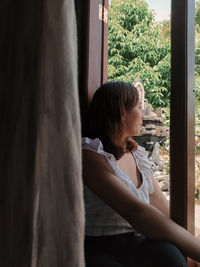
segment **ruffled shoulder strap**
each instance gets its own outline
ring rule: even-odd
[[[138,146],[137,153],[144,156],[144,154],[147,158],[148,157],[148,153],[145,148],[139,145]]]
[[[137,160],[138,165],[140,169],[141,169],[144,174],[149,186],[149,193],[153,193],[154,191],[154,189],[152,181],[152,177],[153,173],[152,169],[152,165],[148,158],[148,152],[142,147],[140,146],[139,145],[137,150],[133,152]]]
[[[103,145],[99,138],[91,139],[87,137],[83,137],[85,138],[82,138],[82,148],[83,150],[87,150],[98,153],[99,154],[105,157],[108,162],[115,171],[116,169],[116,161],[115,156],[105,151],[104,150]]]
[[[85,150],[89,150],[94,152],[101,153],[103,150],[103,145],[100,140],[101,139],[95,138],[96,139],[91,139],[87,137],[83,137],[85,138],[82,138],[82,149]]]

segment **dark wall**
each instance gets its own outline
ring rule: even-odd
[[[87,111],[88,103],[88,97],[87,80],[88,74],[87,76],[88,64],[88,56],[87,58],[88,52],[88,18],[89,0],[84,1],[80,0],[75,0],[76,7],[77,21],[78,43],[78,75],[79,93],[80,103],[81,115],[81,119],[82,123],[83,123],[85,115]]]

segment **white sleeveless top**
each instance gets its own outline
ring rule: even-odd
[[[86,218],[86,225],[85,234],[91,236],[115,235],[135,231],[129,223],[109,206],[104,202],[94,193],[86,186],[84,186],[84,195]],[[137,167],[141,174],[142,180],[141,186],[138,189],[133,182],[118,166],[115,159],[114,155],[104,151],[103,146],[101,142],[98,138],[92,139],[86,137],[82,139],[82,150],[89,150],[97,153],[101,155],[105,158],[114,171],[117,177],[118,177],[126,184],[133,194],[143,201],[149,204],[149,194],[154,192],[153,184],[151,179],[152,175],[151,164],[147,156],[148,154],[143,147],[139,146],[137,150],[132,152],[136,162]]]

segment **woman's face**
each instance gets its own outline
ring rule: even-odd
[[[143,117],[142,115],[142,111],[139,104],[138,104],[129,112],[125,114],[124,119],[125,125],[124,132],[125,136],[135,136],[140,135],[140,131],[142,126],[142,121]]]

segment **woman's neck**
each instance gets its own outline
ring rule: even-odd
[[[118,138],[120,137],[116,138],[112,140],[113,144],[123,149],[125,153],[126,150],[127,142],[128,137],[127,139],[127,137],[123,138]]]

